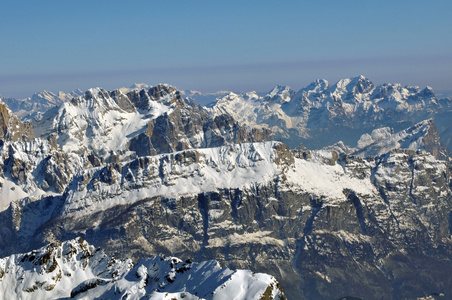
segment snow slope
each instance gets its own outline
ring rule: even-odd
[[[388,127],[374,130],[370,135],[368,134],[363,135],[358,142],[358,149],[353,153],[362,157],[381,155],[394,149],[425,150],[426,146],[424,141],[429,132],[430,129],[433,124],[433,120],[426,120],[419,123],[414,126],[396,133]]]

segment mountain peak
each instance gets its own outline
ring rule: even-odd
[[[271,90],[268,94],[271,95],[277,95],[275,94],[280,93],[291,89],[290,86],[278,84],[276,87]]]
[[[373,88],[373,84],[369,79],[362,75],[360,75],[360,76],[342,79],[338,81],[335,85],[337,89],[346,90],[352,89],[356,87],[358,92],[361,93],[366,93],[372,90]]]
[[[45,90],[44,90],[34,94],[29,99],[30,102],[39,103],[45,103],[54,105],[58,105],[62,103],[63,102],[58,95],[57,95],[52,92]]]
[[[322,92],[326,90],[330,87],[330,85],[328,81],[324,79],[317,79],[312,82],[306,87],[300,90],[302,92],[304,91],[314,93],[318,93]]]
[[[153,86],[143,83],[135,83],[133,84],[128,88],[133,89],[149,89]]]
[[[332,96],[336,99],[342,99],[343,102],[351,104],[354,103],[359,103],[369,98],[375,87],[371,81],[362,75],[356,77],[341,79],[334,85],[330,88]]]
[[[431,86],[427,86],[419,93],[425,98],[436,98],[433,88],[429,87]]]
[[[356,82],[356,86],[357,92],[362,93],[360,94],[366,93],[370,93],[374,88],[374,86],[372,82],[367,78],[362,75],[360,75],[352,80],[352,82]]]
[[[176,92],[177,90],[175,87],[168,84],[158,84],[158,85],[151,87],[148,92],[152,99],[156,100],[167,96]]]
[[[42,96],[40,97],[52,96],[52,97],[56,96],[55,94],[51,92],[46,90],[43,90],[41,91],[34,94],[33,94],[32,98],[34,96]]]
[[[272,101],[277,101],[280,103],[284,103],[290,101],[292,97],[295,93],[289,86],[279,85],[279,84],[269,92],[265,97],[266,98]]]

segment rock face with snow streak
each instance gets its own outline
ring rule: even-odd
[[[232,298],[249,299],[285,299],[285,295],[276,279],[270,275],[242,270],[233,271],[227,268],[222,268],[217,261],[207,261],[199,263],[194,263],[188,260],[184,262],[177,258],[160,256],[142,259],[134,266],[130,259],[123,260],[107,256],[101,248],[96,248],[80,238],[64,242],[54,242],[42,248],[23,254],[18,254],[0,259],[0,295],[6,299],[65,299],[69,298],[82,299],[140,299],[145,296],[151,299],[160,299],[168,296],[172,299],[228,299]]]

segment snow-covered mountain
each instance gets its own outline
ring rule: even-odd
[[[136,90],[140,91],[139,90],[145,89],[148,90],[153,87],[152,86],[148,84],[144,83],[135,83],[128,87],[123,87],[119,89],[122,93],[126,94],[132,91]]]
[[[122,260],[109,256],[100,248],[96,248],[79,237],[65,242],[55,242],[39,249],[27,253],[14,255],[0,259],[0,299],[66,299],[70,298],[79,299],[143,299],[205,299],[264,299],[286,299],[284,294],[275,278],[270,275],[243,270],[232,270],[220,266],[217,261],[207,261],[199,263],[194,263],[189,260],[183,261],[175,257],[160,256],[142,259],[135,264],[129,259]]]
[[[343,79],[332,85],[325,80],[317,80],[297,92],[287,87],[278,86],[265,96],[258,96],[255,92],[239,94],[232,93],[216,100],[211,107],[211,111],[214,115],[228,113],[241,123],[253,128],[260,128],[264,127],[272,130],[277,138],[283,141],[291,147],[295,147],[302,143],[310,148],[321,148],[342,140],[349,145],[354,145],[362,134],[369,132],[377,128],[388,126],[398,131],[423,120],[434,117],[438,114],[448,111],[450,120],[451,102],[446,100],[440,101],[429,86],[423,89],[413,86],[403,87],[399,84],[385,84],[376,86],[368,79],[363,76]],[[451,125],[438,119],[438,124],[440,133]]]
[[[89,160],[73,153],[68,153],[56,148],[56,145],[44,140],[38,138],[31,141],[2,141],[0,148],[0,209],[5,209],[13,201],[26,198],[31,200],[50,195],[62,193],[72,178],[73,175],[87,167],[89,164]]]
[[[188,98],[192,99],[197,103],[204,106],[209,104],[215,101],[218,97],[223,97],[232,92],[228,91],[219,91],[211,93],[204,93],[199,91],[193,90],[183,90],[185,91],[181,91],[181,94]]]
[[[251,92],[238,94],[226,91],[221,91],[214,93],[204,93],[192,90],[178,91],[181,96],[204,105],[209,103],[208,110],[213,117],[227,113],[242,125],[252,128],[265,128],[271,130],[277,139],[285,142],[289,147],[294,148],[302,143],[310,148],[321,148],[335,143],[341,140],[348,145],[354,145],[360,136],[375,129],[387,126],[399,131],[426,119],[433,118],[445,145],[452,149],[449,120],[452,114],[452,99],[438,99],[430,87],[424,88],[387,83],[380,85],[375,85],[362,75],[357,77],[343,79],[333,84],[323,79],[316,80],[306,87],[297,92],[286,86],[278,85],[266,95]],[[21,117],[38,115],[75,97],[83,96],[83,92],[78,90],[67,94],[61,92],[57,95],[44,91],[23,100],[3,99],[14,112]],[[153,86],[141,83],[117,90],[124,95],[142,90],[149,90]]]

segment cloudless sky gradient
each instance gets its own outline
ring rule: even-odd
[[[127,1],[85,0],[72,1],[66,0],[40,1],[0,0],[0,94],[7,97],[24,98],[40,90],[69,91],[79,88],[83,90],[96,86],[113,89],[139,82],[153,85],[164,82],[182,89],[192,89],[207,92],[222,90],[267,92],[277,84],[289,85],[295,89],[303,87],[318,78],[324,78],[333,83],[339,79],[363,74],[375,83],[392,82],[432,87],[437,90],[452,90],[452,1],[365,1],[361,0],[275,1]]]

